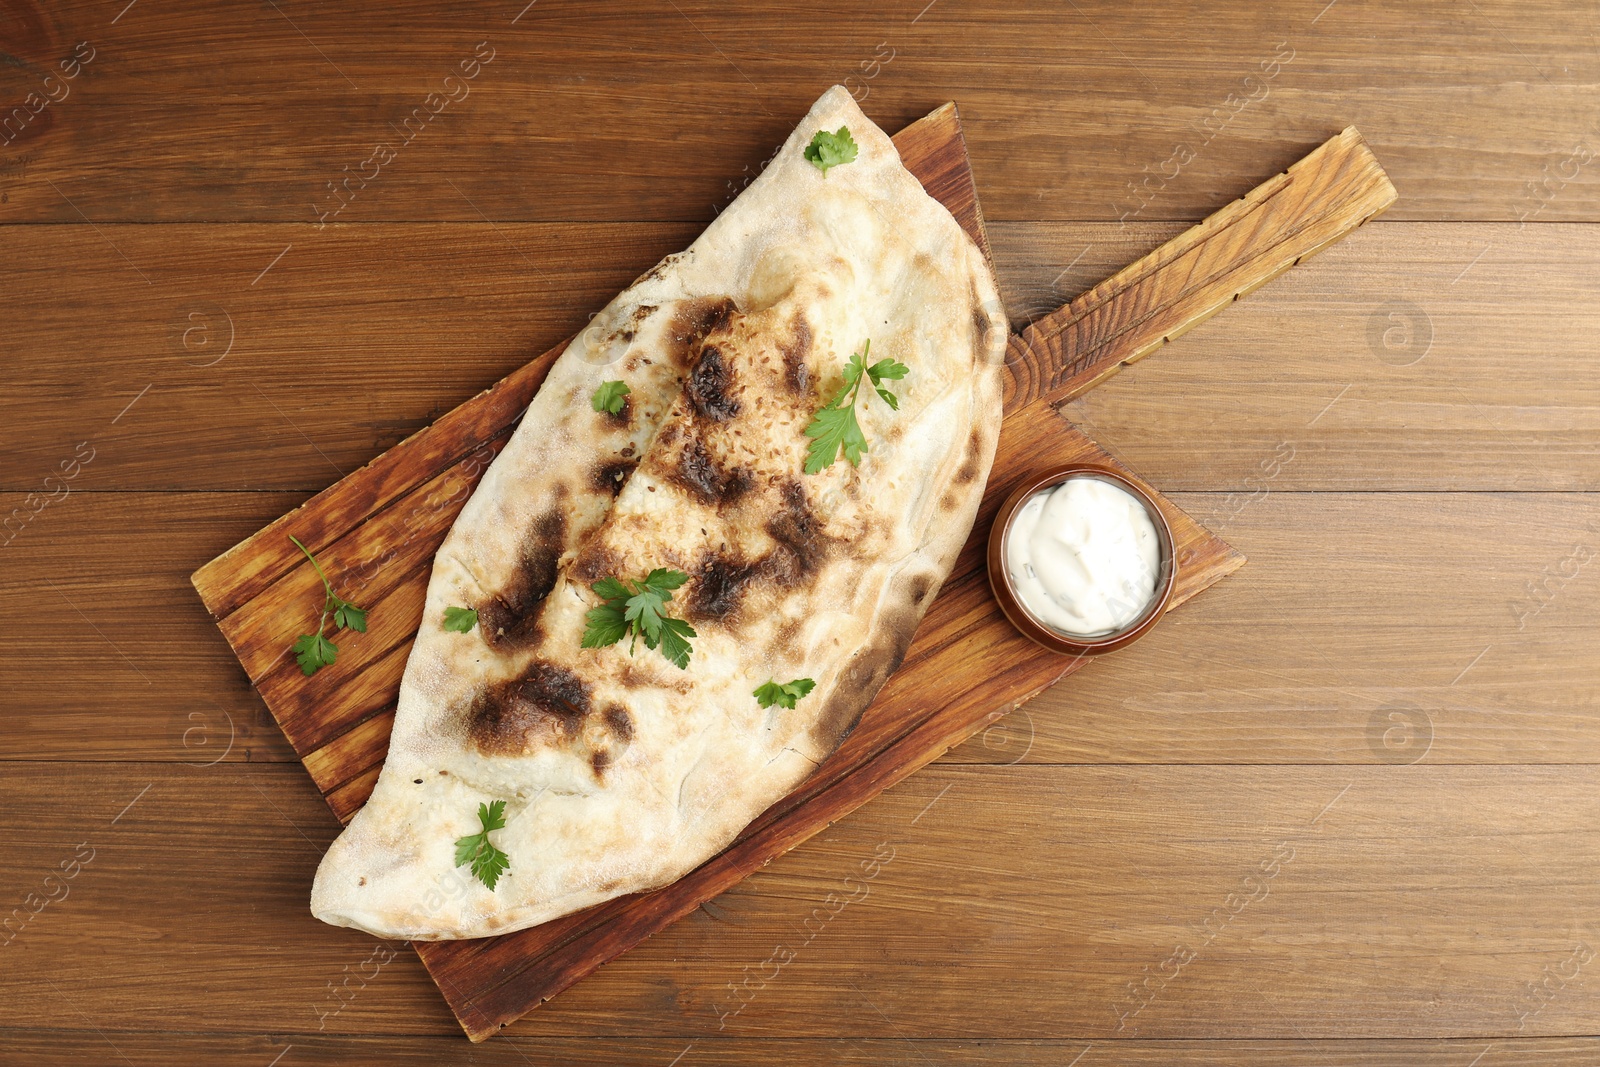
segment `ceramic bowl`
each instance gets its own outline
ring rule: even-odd
[[[1022,634],[1052,652],[1073,655],[1097,655],[1123,648],[1148,632],[1162,616],[1172,596],[1178,571],[1171,528],[1161,509],[1149,491],[1110,467],[1081,463],[1050,467],[1026,477],[1003,502],[992,525],[987,547],[988,578],[994,594],[1006,616]],[[1159,544],[1159,573],[1154,595],[1141,613],[1121,629],[1093,636],[1067,634],[1036,619],[1018,598],[1005,567],[1005,541],[1017,512],[1032,495],[1073,478],[1093,478],[1108,482],[1132,495],[1144,505],[1156,530]]]

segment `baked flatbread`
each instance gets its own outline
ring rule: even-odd
[[[982,252],[902,165],[891,142],[838,86],[823,95],[767,168],[687,251],[668,257],[615,299],[557,361],[514,435],[458,518],[435,560],[421,627],[405,672],[387,760],[372,797],[330,849],[317,872],[311,910],[326,922],[412,940],[467,938],[516,931],[620,895],[669,884],[723,849],[758,814],[795,787],[837,747],[899,661],[968,533],[989,471],[1000,424],[1000,372],[1008,328]],[[657,567],[689,575],[667,608],[697,630],[686,670],[641,643],[581,648],[586,613],[603,600],[590,586],[606,576],[635,582]],[[870,395],[855,407],[870,448],[855,467],[842,458],[818,474],[805,474],[808,422],[841,385],[845,363],[870,340],[870,360],[895,359],[910,369],[892,388],[899,410]],[[456,840],[480,832],[479,804],[505,800],[505,826],[490,837],[511,863],[492,890],[456,864]],[[815,132],[844,126],[860,147],[857,159],[823,172],[803,155]],[[759,706],[756,687],[805,677],[816,685],[791,708]],[[631,388],[621,414],[595,412],[590,397],[609,379]],[[479,625],[466,634],[443,629],[446,607],[475,607]]]

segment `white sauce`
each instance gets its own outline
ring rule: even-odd
[[[1044,625],[1073,636],[1095,636],[1122,629],[1138,617],[1153,598],[1159,574],[1159,542],[1155,526],[1141,501],[1116,485],[1091,476],[1077,476],[1031,495],[1017,511],[1004,543],[1005,564],[1015,593],[1026,610]]]

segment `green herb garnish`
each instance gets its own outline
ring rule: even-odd
[[[825,178],[826,173],[831,167],[852,162],[857,158],[858,148],[847,127],[841,126],[836,132],[830,133],[824,130],[819,130],[804,151],[804,157],[819,169]]]
[[[804,432],[812,441],[808,448],[804,473],[815,474],[833,465],[841,449],[852,466],[858,466],[862,454],[868,451],[868,444],[857,419],[855,405],[863,379],[868,380],[877,394],[893,410],[898,410],[898,398],[880,383],[885,380],[898,380],[905,377],[910,368],[892,359],[883,359],[869,366],[865,362],[871,346],[869,338],[861,352],[852,355],[844,370],[844,386],[817,413]]]
[[[366,612],[338,596],[316,559],[296,538],[290,534],[289,538],[311,563],[324,586],[326,597],[319,624],[315,632],[300,635],[291,647],[305,676],[313,675],[324,666],[333,664],[336,660],[337,646],[323,634],[331,613],[337,630],[348,629],[364,634],[367,628]]]
[[[471,631],[478,622],[478,615],[476,609],[452,606],[446,606],[444,614],[443,627],[445,631],[464,633]]]
[[[626,402],[625,398],[632,390],[623,380],[604,381],[595,391],[590,402],[595,412],[617,414],[621,412]]]
[[[692,652],[688,639],[698,635],[688,623],[665,615],[665,606],[672,598],[672,591],[682,586],[689,578],[684,572],[658,568],[651,571],[642,582],[633,583],[610,577],[604,578],[590,586],[606,602],[586,613],[587,625],[580,644],[585,648],[599,648],[615,644],[631,634],[630,656],[641,635],[648,649],[660,649],[662,655],[681,669],[686,669]]]
[[[310,676],[323,666],[334,664],[338,647],[319,632],[315,634],[301,634],[292,645],[292,650],[296,655],[296,659],[305,676]]]
[[[481,828],[480,833],[459,838],[456,842],[456,866],[461,866],[470,862],[473,875],[493,891],[501,874],[509,868],[509,857],[493,845],[489,838],[489,832],[505,827],[504,812],[506,801],[500,800],[489,804],[480,803],[478,812]]]
[[[781,684],[771,680],[754,690],[754,696],[762,708],[769,708],[776,705],[789,709],[794,709],[798,700],[806,696],[815,686],[814,680],[807,678],[801,678],[790,682]]]

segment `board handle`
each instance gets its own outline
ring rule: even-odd
[[[1349,127],[1274,177],[1014,336],[1008,345],[1004,409],[1009,413],[1035,402],[1058,405],[1074,398],[1127,365],[1141,359],[1385,210],[1398,198],[1393,185],[1355,127]]]

